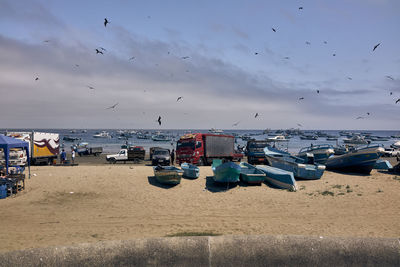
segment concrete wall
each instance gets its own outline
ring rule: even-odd
[[[301,266],[341,266],[345,265],[370,266],[400,266],[400,239],[348,238],[339,238],[292,236],[218,236],[216,237],[184,237],[139,239],[127,241],[110,241],[72,246],[43,248],[8,252],[0,254],[0,266],[193,266]]]

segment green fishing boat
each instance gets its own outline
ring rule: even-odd
[[[213,159],[212,169],[214,173],[214,177],[213,178],[215,182],[222,183],[226,183],[239,182],[240,170],[241,169],[239,165],[230,161],[223,163],[222,160],[218,159]]]
[[[154,168],[153,166],[155,178],[158,182],[163,184],[176,185],[180,183],[182,178],[183,170],[180,169],[173,166],[155,166]]]
[[[192,164],[188,163],[183,163],[181,164],[181,168],[183,171],[183,177],[184,177],[192,179],[197,179],[199,176],[199,167],[196,166]]]
[[[244,182],[251,184],[260,184],[265,181],[266,175],[266,174],[252,165],[247,163],[241,162],[243,163],[240,163],[241,170],[240,173],[240,179]]]

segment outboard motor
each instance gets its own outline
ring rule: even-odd
[[[306,164],[313,164],[315,163],[314,158],[314,154],[312,153],[306,153],[307,161],[306,159]]]

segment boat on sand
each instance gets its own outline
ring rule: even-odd
[[[155,178],[158,182],[163,184],[176,185],[180,183],[182,178],[183,170],[173,166],[155,166],[154,168],[153,166]]]
[[[240,174],[240,179],[245,182],[251,184],[260,184],[263,182],[264,182],[266,174],[260,170],[258,169],[253,165],[243,162],[241,163],[240,164],[241,169]]]
[[[239,179],[241,167],[237,164],[231,161],[224,162],[223,163],[221,159],[214,159],[212,165],[212,169],[214,174],[213,178],[215,182],[220,183],[232,183],[239,182]]]
[[[274,186],[278,188],[285,189],[287,189],[291,191],[296,191],[297,189],[296,181],[295,180],[292,172],[291,172],[276,168],[266,165],[257,165],[256,168],[262,171],[266,174],[265,181]]]

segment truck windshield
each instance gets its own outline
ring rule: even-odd
[[[156,150],[154,153],[154,155],[169,155],[169,152],[165,150]]]
[[[178,141],[177,145],[177,149],[183,148],[184,147],[188,147],[194,150],[195,148],[195,142],[193,141],[188,141],[184,142]]]
[[[254,143],[250,143],[249,145],[249,149],[251,149],[264,148],[268,146],[268,143],[266,142],[256,142]]]

